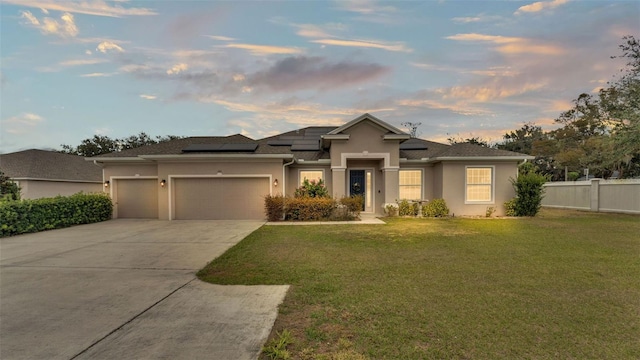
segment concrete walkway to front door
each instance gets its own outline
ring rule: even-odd
[[[112,220],[106,222],[0,239],[0,359],[190,359],[199,358],[222,359],[256,359],[277,315],[277,308],[286,294],[288,286],[223,286],[204,283],[195,278],[195,272],[264,223],[255,221],[194,221]]]

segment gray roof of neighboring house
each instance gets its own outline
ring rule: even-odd
[[[13,179],[19,179],[23,178],[93,182],[102,182],[102,168],[93,163],[85,160],[85,158],[80,156],[36,149],[27,150],[5,154],[0,154],[0,169],[7,176]]]
[[[320,136],[327,134],[339,127],[308,127],[257,140],[252,139],[239,134],[221,137],[191,137],[173,140],[156,144],[97,156],[96,158],[105,157],[109,158],[126,157],[136,157],[140,155],[183,155],[183,149],[190,145],[203,145],[245,143],[258,144],[257,148],[249,154],[289,154],[300,160],[313,161],[324,159],[330,159],[329,151],[319,146],[318,150],[306,151],[298,151],[292,150],[291,139],[298,139],[309,144],[316,140],[321,141]],[[416,138],[412,138],[403,142],[404,145],[414,145],[409,147],[420,148],[416,150],[408,150],[400,149],[400,158],[411,160],[418,160],[426,158],[449,157],[523,157],[527,155],[508,151],[489,148],[471,144],[461,144],[449,145]],[[247,154],[247,152],[224,152],[228,154]]]

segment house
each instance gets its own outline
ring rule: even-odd
[[[35,149],[28,150],[5,154],[0,154],[0,170],[20,187],[22,199],[33,199],[45,197],[66,196],[81,192],[89,193],[102,191],[103,184],[102,175],[102,169],[94,163],[87,162],[83,157],[75,155]]]
[[[365,114],[339,127],[309,127],[258,140],[239,135],[220,137],[190,137],[98,156],[87,159],[102,165],[108,191],[114,202],[114,217],[125,218],[194,219],[261,219],[265,218],[263,197],[268,194],[293,195],[304,179],[315,180],[322,179],[334,197],[362,194],[365,199],[365,213],[384,214],[384,205],[403,199],[422,200],[444,198],[453,214],[460,215],[484,215],[488,207],[495,207],[498,214],[504,213],[503,203],[516,195],[509,180],[517,176],[517,164],[533,157],[527,155],[468,144],[447,145],[415,138],[370,114]]]

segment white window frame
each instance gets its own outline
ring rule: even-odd
[[[400,184],[400,173],[403,171],[419,171],[420,173],[420,198],[418,199],[405,199],[408,200],[423,200],[424,198],[424,193],[425,189],[424,182],[424,169],[418,168],[400,168],[398,171],[398,195],[399,199],[397,200],[401,200],[403,199],[400,195],[400,189],[404,186]]]
[[[464,172],[464,190],[465,204],[495,204],[495,165],[466,165]],[[491,185],[490,183],[491,191],[491,199],[488,201],[475,201],[467,199],[467,187],[470,185],[487,185],[485,184],[469,184],[467,176],[467,170],[471,168],[486,169],[491,169]]]
[[[306,169],[308,168],[304,168],[302,169],[298,169],[298,178],[297,187],[298,187],[302,186],[303,178],[301,174],[301,173],[306,171],[309,172],[314,171],[319,172],[317,171],[322,172],[322,180],[326,186],[325,170],[323,169],[318,169],[313,168]]]

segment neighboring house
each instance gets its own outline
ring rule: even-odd
[[[401,199],[422,200],[444,198],[452,212],[458,215],[484,215],[488,207],[495,207],[498,215],[504,213],[503,203],[516,195],[509,180],[517,176],[517,165],[531,156],[468,144],[447,145],[415,138],[371,115],[365,114],[339,127],[309,127],[258,140],[239,135],[223,137],[189,137],[86,159],[103,164],[105,180],[109,181],[108,190],[114,201],[114,217],[125,218],[196,219],[264,219],[264,196],[270,194],[292,195],[305,178],[312,180],[322,179],[333,196],[338,198],[358,193],[365,197],[365,213],[384,214],[384,205]]]
[[[45,197],[54,197],[60,195],[66,196],[81,192],[101,192],[103,186],[102,169],[94,163],[87,162],[84,158],[80,156],[36,149],[32,149],[6,154],[0,154],[0,170],[20,187],[22,199],[33,199]]]

